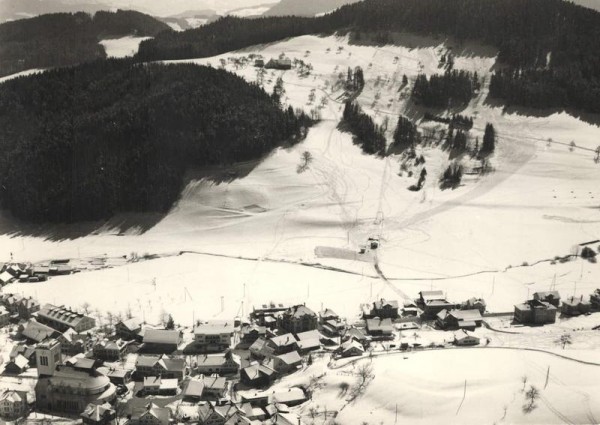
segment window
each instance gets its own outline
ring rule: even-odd
[[[40,356],[40,365],[43,366],[48,366],[49,364],[48,357],[46,356]]]

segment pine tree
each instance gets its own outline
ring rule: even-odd
[[[496,140],[496,135],[494,127],[491,123],[487,123],[485,129],[481,150],[482,153],[487,154],[494,152],[495,148]]]
[[[165,329],[169,330],[173,330],[175,327],[174,319],[173,318],[171,314],[169,314],[168,317],[167,321],[165,325]]]

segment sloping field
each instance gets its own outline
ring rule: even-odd
[[[419,114],[400,89],[403,73],[412,81],[419,72],[438,73],[438,58],[452,42],[404,36],[399,41],[410,47],[387,46],[383,48],[349,45],[345,38],[307,36],[194,62],[219,66],[224,58],[225,68],[256,82],[257,68],[227,60],[260,53],[266,59],[282,54],[314,66],[310,76],[302,77],[295,71],[268,71],[261,80],[269,92],[279,75],[284,79],[284,102],[308,111],[317,108],[324,119],[309,131],[307,139],[293,147],[277,150],[260,162],[192,173],[180,200],[170,213],[141,235],[139,231],[147,225],[148,216],[118,216],[107,225],[36,227],[21,226],[5,216],[0,222],[0,255],[26,261],[63,257],[123,256],[132,253],[172,253],[189,250],[228,255],[318,263],[376,276],[369,262],[352,260],[353,255],[319,256],[314,252],[353,253],[372,236],[381,236],[381,245],[377,257],[382,271],[389,279],[388,289],[398,288],[413,297],[421,289],[438,288],[448,291],[448,298],[459,300],[472,296],[485,296],[491,309],[505,312],[537,290],[555,287],[569,295],[577,281],[576,295],[589,293],[598,284],[599,266],[577,261],[559,265],[544,263],[534,267],[513,267],[571,253],[575,244],[596,239],[600,233],[599,190],[600,166],[593,161],[593,152],[600,139],[600,128],[563,113],[539,117],[508,113],[487,103],[487,85],[463,113],[475,116],[474,135],[481,137],[485,123],[492,122],[501,136],[493,162],[496,172],[482,177],[468,177],[457,190],[440,191],[437,180],[448,161],[446,152],[427,146],[419,149],[426,159],[429,179],[421,193],[406,190],[416,179],[398,175],[400,165],[398,157],[383,159],[365,155],[352,143],[351,136],[336,129],[341,115],[342,90],[335,86],[341,72],[344,76],[348,66],[362,66],[367,84],[358,101],[381,123],[389,116],[389,136],[393,131],[397,113]],[[455,68],[476,71],[489,81],[489,71],[495,62],[494,51],[480,46],[455,46]],[[259,284],[285,285],[286,279],[276,272],[262,275]],[[67,278],[55,278],[47,287],[69,278],[82,282],[99,279],[94,272]],[[304,172],[297,170],[305,150],[314,158]],[[154,272],[142,266],[139,279],[151,280]],[[195,260],[204,271],[212,266],[200,257]],[[569,149],[570,140],[575,140],[576,149]],[[164,259],[163,266],[176,259]],[[193,285],[203,285],[201,278]]]

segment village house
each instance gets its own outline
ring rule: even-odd
[[[223,351],[231,347],[234,330],[234,325],[233,321],[213,321],[198,324],[194,330],[194,334],[195,342],[194,347],[200,352],[207,353],[211,353]]]
[[[221,399],[225,397],[229,388],[229,384],[225,377],[200,375],[200,380],[204,383],[203,396],[206,399],[217,400]]]
[[[469,310],[450,310],[452,311],[443,310],[437,314],[436,323],[441,329],[464,329],[473,330],[481,325],[483,319],[479,310],[475,309]]]
[[[250,318],[257,323],[262,326],[266,327],[271,328],[276,325],[278,316],[289,308],[288,306],[281,303],[270,302],[270,303],[257,306],[253,306],[253,310],[250,314]]]
[[[266,364],[270,368],[281,374],[285,374],[294,372],[300,368],[302,364],[302,359],[296,350],[285,354],[278,355],[270,359]]]
[[[356,340],[358,342],[366,349],[370,344],[371,338],[364,332],[360,329],[355,327],[351,327],[346,329],[342,337],[342,341]]]
[[[561,298],[558,291],[543,291],[541,292],[537,292],[533,294],[533,300],[545,302],[549,303],[558,308],[560,303]]]
[[[349,339],[340,346],[338,352],[341,357],[347,357],[360,356],[364,354],[365,350],[362,344],[354,339]]]
[[[138,318],[134,317],[129,319],[117,322],[115,326],[115,334],[117,337],[126,341],[135,340],[142,343],[142,321]]]
[[[272,369],[265,365],[254,363],[240,371],[240,378],[241,382],[248,386],[256,388],[270,386],[273,382],[276,377],[276,372]]]
[[[514,321],[523,324],[528,324],[541,325],[555,322],[556,318],[557,307],[550,303],[533,299],[521,304],[515,305],[514,310]]]
[[[106,361],[117,361],[121,359],[127,353],[127,349],[129,345],[128,341],[119,340],[113,341],[106,339],[96,342],[93,347],[93,356],[98,359]]]
[[[275,391],[270,395],[268,400],[269,404],[283,404],[289,407],[297,406],[307,401],[306,395],[302,388],[296,387],[292,387],[285,391]]]
[[[250,345],[254,343],[259,337],[266,337],[266,327],[255,324],[245,324],[241,326],[241,342],[245,344]]]
[[[398,315],[399,306],[397,300],[388,301],[383,298],[374,302],[369,316],[371,318],[377,317],[381,319],[391,318],[389,319],[397,319]]]
[[[79,414],[84,411],[87,405],[91,403],[97,404],[110,403],[116,399],[116,388],[107,377],[97,371],[95,362],[91,359],[91,364],[85,359],[77,359],[75,364],[62,364],[60,344],[57,340],[49,340],[36,346],[38,380],[35,388],[37,408],[41,411],[74,414]]]
[[[197,355],[195,358],[194,368],[196,373],[209,375],[215,373],[215,374],[224,375],[236,374],[238,372],[240,365],[235,359],[231,350],[228,350],[223,353]]]
[[[122,367],[105,367],[99,367],[98,371],[108,377],[111,383],[115,385],[126,385],[131,382],[132,376],[133,371]]]
[[[182,393],[182,398],[184,402],[196,403],[202,400],[204,388],[204,381],[200,379],[192,378],[187,381],[184,387]]]
[[[15,358],[10,360],[5,366],[4,370],[4,374],[14,375],[18,375],[26,371],[29,367],[29,361],[23,355],[19,354]]]
[[[329,309],[325,309],[319,313],[319,320],[320,328],[324,334],[330,337],[338,337],[345,328],[345,323],[333,310]]]
[[[177,351],[182,339],[180,331],[176,330],[150,329],[145,329],[143,335],[143,343],[139,350],[145,353],[156,354],[170,354]]]
[[[366,319],[366,328],[368,335],[378,340],[382,340],[389,339],[393,338],[393,327],[392,320],[389,318],[382,319],[376,318]]]
[[[149,377],[144,377],[142,390],[144,395],[151,395],[172,396],[176,395],[178,387],[178,379],[167,379],[160,376],[147,376]]]
[[[292,68],[292,63],[291,59],[284,57],[280,58],[271,58],[264,66],[265,68],[270,69],[284,70],[288,70]]]
[[[225,404],[202,403],[198,407],[198,423],[201,425],[223,425],[230,419],[240,413],[238,408],[233,404],[229,403]]]
[[[311,351],[318,350],[321,348],[321,342],[322,336],[316,329],[311,331],[302,332],[296,334],[296,342],[295,346],[297,350],[301,355],[307,354]]]
[[[318,325],[318,319],[316,313],[314,312],[303,304],[292,306],[281,314],[278,319],[278,327],[287,332],[296,333],[317,329]]]
[[[20,335],[28,341],[35,343],[41,342],[49,338],[55,338],[59,336],[60,332],[50,327],[38,322],[33,318],[28,320],[25,324],[19,327],[19,331]]]
[[[137,419],[138,425],[169,425],[171,418],[171,410],[168,408],[162,408],[153,403],[147,405],[145,410],[141,413]]]
[[[561,305],[561,314],[568,316],[577,316],[582,314],[586,314],[590,312],[592,306],[590,300],[586,299],[582,296],[578,297],[570,297],[564,300]]]
[[[174,358],[164,355],[159,356],[139,355],[137,359],[135,375],[139,378],[154,376],[160,376],[166,379],[174,379],[183,380],[188,373],[188,369],[186,365],[185,359],[179,358]]]
[[[113,422],[116,418],[116,412],[109,403],[99,404],[100,405],[91,403],[87,405],[83,412],[80,414],[83,424],[88,425],[107,425]]]
[[[472,297],[462,304],[460,308],[462,310],[470,310],[475,309],[479,310],[481,315],[485,314],[486,308],[486,304],[485,299]]]
[[[91,338],[86,334],[78,334],[73,328],[69,328],[68,330],[56,336],[56,339],[60,342],[61,346],[61,351],[64,355],[71,356],[88,351],[88,347],[91,343]]]
[[[471,333],[464,329],[462,329],[454,333],[454,337],[453,344],[459,346],[468,346],[479,345],[480,339]]]
[[[9,355],[9,360],[14,362],[17,356],[22,356],[27,360],[30,367],[35,367],[36,365],[35,346],[27,345],[23,343],[16,343],[13,347]]]
[[[45,304],[37,313],[37,321],[47,325],[61,332],[64,332],[70,328],[72,328],[78,333],[86,331],[95,327],[95,320],[92,318],[63,306],[55,306],[51,304]]]
[[[267,345],[268,341],[264,338],[258,338],[249,348],[249,350],[251,357],[260,360],[264,358],[273,354],[274,349]]]
[[[0,418],[9,421],[13,421],[26,416],[28,409],[27,393],[23,391],[18,391],[6,389],[0,391]]]
[[[291,333],[287,333],[282,335],[270,338],[266,341],[266,345],[269,349],[262,352],[271,353],[274,355],[284,354],[292,351],[295,349],[297,340]]]

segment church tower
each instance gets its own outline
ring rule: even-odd
[[[54,339],[50,339],[41,343],[35,348],[38,376],[44,375],[49,376],[53,375],[58,365],[62,364],[60,343]]]

